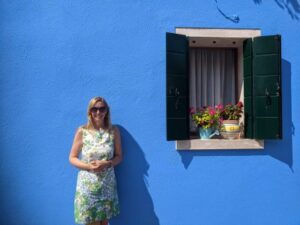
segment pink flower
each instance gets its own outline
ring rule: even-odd
[[[210,109],[209,112],[209,114],[213,116],[214,114],[215,116],[216,112],[214,109]]]
[[[223,105],[221,104],[219,104],[214,107],[218,110],[222,110],[223,109]]]
[[[213,124],[214,122],[214,120],[210,120],[210,123]]]

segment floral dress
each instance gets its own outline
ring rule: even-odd
[[[78,174],[74,205],[75,222],[79,224],[85,224],[112,218],[111,217],[119,214],[119,207],[115,175],[113,166],[98,172],[91,172],[83,170],[80,170]],[[93,131],[82,128],[82,132],[83,144],[81,154],[81,160],[86,163],[89,163],[94,160],[109,160],[113,158],[114,152],[113,135],[107,131],[102,129],[98,131]]]

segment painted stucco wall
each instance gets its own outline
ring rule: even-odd
[[[111,106],[113,123],[119,125],[123,143],[124,161],[116,169],[121,206],[121,215],[110,222],[113,225],[300,225],[300,140],[298,130],[300,126],[299,112],[300,92],[299,68],[300,10],[299,0],[250,0],[246,1],[230,0],[219,0],[219,11],[214,0],[206,1],[142,1],[76,0],[28,1],[5,0],[0,3],[0,89],[1,96],[0,137],[0,224],[11,225],[69,225],[74,224],[73,213],[73,203],[77,170],[68,163],[68,155],[76,128],[86,122],[86,108],[90,98],[97,95],[104,96]],[[174,142],[166,142],[165,98],[165,32],[175,32],[175,27],[260,28],[263,35],[282,34],[283,82],[283,129],[284,139],[280,141],[266,141],[264,151],[206,151],[176,152]],[[239,15],[240,21],[232,21],[232,15]]]

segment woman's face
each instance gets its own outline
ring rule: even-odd
[[[107,113],[107,108],[103,102],[98,101],[98,103],[97,101],[93,107],[92,107],[90,111],[91,115],[93,121],[98,122],[103,122],[105,117]]]

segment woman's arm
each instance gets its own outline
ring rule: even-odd
[[[122,160],[122,154],[121,139],[119,129],[115,126],[113,127],[114,137],[114,155],[113,159],[109,160],[110,164],[110,166],[115,166],[119,164]]]
[[[90,164],[85,163],[80,160],[79,159],[78,157],[82,147],[82,132],[81,128],[78,128],[75,135],[72,147],[70,152],[69,159],[70,163],[76,167],[83,170],[90,170],[92,169]]]

